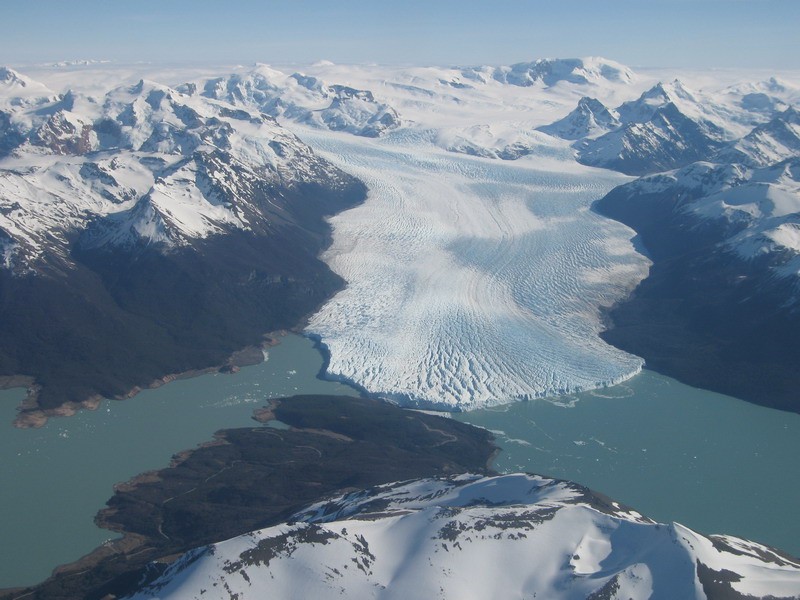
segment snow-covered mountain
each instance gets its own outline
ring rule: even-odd
[[[4,110],[10,107],[28,106],[55,100],[57,95],[45,85],[30,78],[8,67],[0,67],[0,110]]]
[[[740,163],[760,167],[771,165],[790,158],[800,156],[800,112],[793,106],[789,106],[784,110],[776,114],[767,122],[756,126],[752,131],[715,157],[715,162],[723,162]]]
[[[493,67],[480,67],[463,70],[463,75],[470,80],[484,81],[490,77],[498,82],[521,87],[540,86],[551,87],[561,83],[583,85],[589,85],[610,82],[627,84],[635,80],[635,75],[630,69],[619,63],[598,57],[569,59],[539,59],[535,61],[518,63],[509,66]]]
[[[87,247],[153,245],[170,247],[233,230],[263,232],[281,220],[280,206],[273,201],[281,188],[296,188],[305,184],[344,185],[346,178],[268,116],[204,98],[187,96],[166,86],[143,80],[134,85],[115,88],[99,100],[71,91],[48,103],[20,107],[6,116],[6,131],[0,143],[8,157],[0,167],[0,230],[17,248],[8,262],[17,273],[36,268],[37,261],[57,257],[69,263],[69,248],[78,235]]]
[[[799,148],[796,110],[779,99],[761,92],[753,92],[746,86],[711,94],[691,90],[678,80],[669,83],[659,83],[642,93],[638,98],[624,102],[615,109],[609,109],[596,99],[582,98],[575,109],[565,117],[538,129],[548,134],[567,140],[578,140],[572,145],[578,151],[578,160],[585,164],[615,169],[628,174],[639,175],[679,168],[701,159],[727,163],[743,161],[757,166],[764,166],[797,154]]]
[[[632,175],[663,171],[682,166],[709,157],[725,144],[707,126],[688,117],[671,101],[654,110],[645,121],[627,121],[627,117],[619,113],[625,124],[621,127],[594,139],[587,139],[578,144],[578,159],[584,164],[614,169]]]
[[[718,391],[764,405],[797,412],[796,358],[800,349],[800,235],[800,159],[796,156],[764,167],[701,161],[673,171],[647,176],[616,188],[594,205],[597,210],[634,228],[655,262],[648,277],[629,300],[612,309],[611,317],[615,325],[601,336],[620,348],[644,357],[650,366],[696,386]]]
[[[576,108],[567,116],[549,125],[537,128],[543,132],[567,140],[595,137],[616,129],[621,125],[618,112],[608,108],[597,99],[586,96],[580,99]]]
[[[712,227],[717,234],[709,242],[717,245],[719,251],[731,253],[744,260],[757,263],[764,269],[777,277],[786,278],[798,285],[800,274],[800,155],[765,167],[750,167],[740,164],[718,164],[699,162],[675,171],[645,177],[620,187],[613,194],[618,198],[627,197],[632,204],[638,202],[643,208],[648,205],[669,204],[671,210],[686,228]],[[787,304],[795,304],[800,298],[787,298]]]
[[[590,112],[588,105],[578,106],[575,111],[562,120],[540,129],[564,139],[577,139],[578,160],[585,164],[610,168],[634,175],[663,171],[687,165],[698,160],[708,159],[743,131],[739,122],[744,117],[710,97],[690,90],[676,79],[669,84],[659,83],[644,92],[636,99],[625,102],[611,112],[600,103],[593,104]]]
[[[386,485],[323,502],[295,515],[289,522],[189,552],[131,598],[340,598],[447,598],[538,597],[552,599],[650,599],[797,598],[800,593],[800,562],[758,544],[723,535],[704,536],[678,524],[662,525],[575,484],[529,475],[518,474],[495,477],[464,475],[446,479],[429,479]]]
[[[94,396],[119,397],[174,372],[220,364],[252,334],[234,321],[247,315],[291,325],[339,283],[316,257],[328,235],[323,217],[363,199],[363,185],[320,157],[274,119],[257,110],[198,95],[188,95],[172,87],[144,79],[96,94],[73,89],[54,95],[30,79],[8,70],[0,115],[0,290],[6,312],[0,322],[0,375],[25,374],[36,379],[39,405],[29,401],[29,409],[56,409],[65,402],[82,402]],[[303,297],[290,301],[303,311],[286,320],[295,308],[264,310],[285,303],[289,289]],[[85,363],[98,367],[82,381],[68,372],[85,372]],[[155,344],[162,348],[154,361],[149,349]],[[18,98],[20,88],[33,93]]]
[[[397,111],[387,104],[377,101],[371,91],[338,84],[329,85],[319,78],[295,72],[289,76],[266,66],[260,66],[248,73],[212,79],[205,83],[202,95],[236,105],[258,110],[274,117],[282,116],[295,121],[336,131],[343,131],[365,137],[377,137],[401,125]]]

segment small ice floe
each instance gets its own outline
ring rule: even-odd
[[[510,443],[513,443],[524,446],[531,446],[531,443],[525,440],[516,438],[510,438],[506,437],[505,440]]]

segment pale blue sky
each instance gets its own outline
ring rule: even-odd
[[[374,62],[392,64],[506,64],[543,57],[604,56],[632,66],[800,68],[800,0],[496,0],[492,1],[418,0],[387,2],[379,0],[291,0],[279,1],[229,0],[225,3],[202,0],[3,0],[0,5],[3,26],[0,38],[0,64],[22,65],[27,63],[88,58],[121,61],[217,62],[307,62],[324,59],[336,62]]]

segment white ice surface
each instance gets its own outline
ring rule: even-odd
[[[590,203],[626,179],[618,174],[581,167],[571,160],[525,159],[511,163],[456,155],[416,141],[412,148],[398,135],[379,142],[317,131],[302,131],[301,137],[327,158],[366,182],[370,191],[366,203],[333,218],[333,245],[322,257],[348,284],[310,320],[307,332],[319,336],[331,354],[328,375],[356,383],[371,392],[407,404],[467,409],[597,387],[626,379],[641,370],[642,360],[604,343],[597,335],[602,328],[600,308],[621,300],[646,274],[650,263],[631,246],[632,230],[589,211]]]

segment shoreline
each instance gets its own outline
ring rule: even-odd
[[[252,412],[253,426],[218,430],[209,441],[174,454],[168,467],[147,471],[115,485],[113,494],[95,516],[95,525],[117,536],[74,561],[56,566],[46,580],[34,585],[0,589],[0,598],[47,597],[77,597],[75,591],[96,593],[100,599],[170,564],[187,550],[263,527],[265,522],[282,522],[296,511],[324,497],[353,489],[364,489],[392,481],[465,472],[493,472],[490,465],[499,450],[490,431],[435,416],[418,414],[378,401],[345,396],[301,395],[272,399]],[[164,507],[168,506],[205,520],[207,527],[200,532]],[[221,515],[215,497],[228,490],[241,499]],[[302,467],[304,486],[284,485],[299,463]],[[272,430],[261,423],[276,418],[290,426],[285,430]],[[271,478],[277,487],[263,488],[263,477]],[[363,428],[362,424],[375,422],[386,428]],[[353,473],[344,482],[341,472]]]
[[[127,393],[111,398],[94,395],[80,402],[68,402],[51,409],[43,409],[38,406],[38,394],[39,388],[33,377],[20,375],[0,376],[0,389],[27,388],[26,396],[17,408],[17,415],[12,424],[16,429],[41,428],[52,418],[70,417],[82,410],[96,410],[105,401],[123,401],[131,399],[144,390],[155,389],[172,382],[213,373],[236,374],[240,368],[260,364],[264,359],[264,350],[280,344],[280,338],[296,331],[283,329],[263,334],[263,342],[259,345],[251,345],[233,352],[222,364],[165,375],[144,386],[134,386]]]

